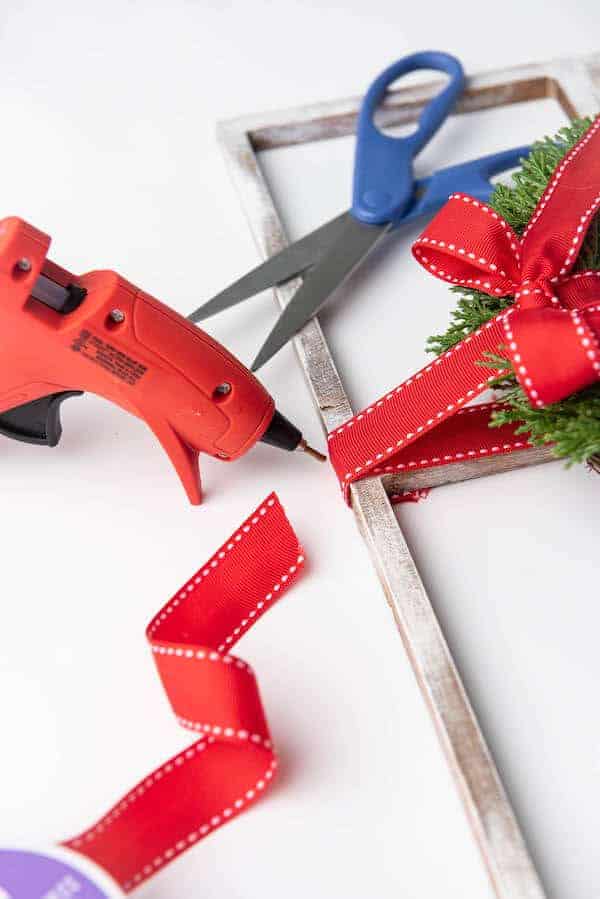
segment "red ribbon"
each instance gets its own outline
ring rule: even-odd
[[[450,283],[472,287],[493,296],[514,296],[514,304],[330,435],[330,455],[347,499],[349,484],[368,475],[407,468],[446,464],[473,456],[514,451],[529,445],[527,439],[516,440],[512,426],[488,431],[489,406],[460,409],[484,390],[498,373],[485,376],[479,364],[490,351],[511,360],[515,373],[533,406],[539,407],[558,401],[600,379],[600,272],[588,271],[570,274],[588,229],[600,204],[600,117],[559,164],[520,239],[504,219],[489,206],[463,194],[453,194],[413,247],[414,257],[435,276]],[[459,411],[471,413],[469,418],[455,414]]]
[[[85,855],[108,871],[125,891],[130,891],[208,834],[244,810],[263,794],[273,777],[277,763],[254,674],[247,664],[228,652],[243,635],[283,594],[300,574],[305,556],[275,494],[271,494],[200,570],[165,605],[148,626],[147,634],[160,677],[179,724],[201,735],[197,741],[145,778],[91,828],[64,845]]]

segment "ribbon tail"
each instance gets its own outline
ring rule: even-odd
[[[251,805],[270,785],[277,763],[254,674],[246,663],[229,653],[229,649],[283,594],[301,573],[304,557],[297,538],[276,496],[272,494],[158,613],[148,627],[147,634],[162,682],[178,722],[201,737],[140,782],[89,830],[64,843],[106,869],[126,892],[135,888],[191,846]]]
[[[559,163],[552,175],[523,234],[521,243],[523,283],[545,279],[563,278],[571,271],[577,259],[589,228],[600,205],[600,155],[598,151],[598,142],[600,138],[600,115],[578,142]]]
[[[416,465],[422,440],[431,431],[439,427],[489,387],[490,382],[498,377],[499,371],[492,372],[479,364],[488,352],[500,353],[506,341],[503,324],[507,313],[503,312],[374,403],[329,435],[330,458],[337,474],[345,497],[348,502],[350,484],[367,476],[395,470],[407,462],[405,454],[411,447]],[[451,454],[450,449],[445,452],[443,440],[435,450],[436,465],[461,459],[445,460],[443,456]],[[446,439],[455,456],[457,443],[455,429],[446,428]]]

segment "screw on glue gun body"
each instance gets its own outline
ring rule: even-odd
[[[226,461],[235,460],[262,439],[285,449],[305,448],[300,432],[275,410],[273,399],[253,374],[215,340],[168,307],[111,271],[96,271],[77,277],[46,259],[50,238],[19,218],[0,220],[0,432],[15,439],[54,446],[60,437],[59,404],[69,396],[84,391],[98,394],[145,421],[170,457],[192,504],[202,501],[198,457],[201,452]]]

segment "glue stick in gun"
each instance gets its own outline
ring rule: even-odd
[[[276,410],[272,398],[252,373],[218,343],[173,310],[111,271],[96,271],[77,277],[46,259],[51,238],[17,217],[0,220],[0,362],[0,434],[31,443],[56,446],[61,434],[59,411],[63,399],[87,391],[102,396],[147,422],[168,455],[192,503],[199,504],[202,496],[198,458],[200,451],[228,462],[241,456],[260,440],[287,450],[303,450],[320,459],[326,458],[307,445],[298,429]]]

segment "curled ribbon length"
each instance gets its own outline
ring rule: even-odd
[[[347,500],[351,483],[370,474],[450,463],[479,455],[514,452],[530,445],[526,438],[516,439],[513,426],[488,430],[490,405],[460,409],[487,388],[499,372],[483,378],[480,363],[487,351],[500,354],[512,362],[516,376],[534,407],[544,407],[596,382],[600,377],[600,271],[571,272],[588,229],[600,204],[600,116],[576,145],[557,166],[521,238],[517,236],[505,220],[488,205],[463,194],[453,194],[412,248],[416,260],[435,276],[454,285],[473,287],[492,296],[514,296],[515,303],[330,435],[330,455]],[[455,413],[469,411],[468,419]]]
[[[180,725],[201,735],[196,742],[144,779],[90,829],[65,843],[106,869],[127,893],[194,844],[255,802],[273,779],[277,762],[252,668],[229,652],[242,635],[280,598],[300,574],[304,560],[303,551],[276,495],[272,493],[200,570],[175,595],[152,620],[146,631],[161,680]]]

